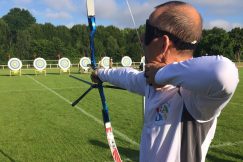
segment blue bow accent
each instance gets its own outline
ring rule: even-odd
[[[79,98],[72,103],[72,106],[74,106],[83,98],[94,88],[98,88],[102,104],[102,110],[103,120],[107,137],[108,142],[112,155],[113,158],[115,162],[122,162],[122,161],[117,148],[112,130],[112,129],[109,116],[108,107],[106,103],[106,101],[104,93],[104,87],[108,88],[119,89],[123,89],[121,88],[108,85],[103,85],[102,82],[96,83],[98,84],[91,83],[80,78],[70,75],[70,77],[71,77],[78,80],[90,85],[90,88],[83,93]],[[95,16],[94,11],[94,1],[92,0],[87,0],[88,20],[90,31],[90,40],[91,60],[91,66],[93,70],[97,70],[95,57],[94,38],[96,30]]]
[[[94,44],[94,40],[96,29],[95,17],[93,16],[88,16],[88,20],[90,31],[90,42],[91,58],[91,66],[94,71],[97,67],[96,67],[95,52]]]
[[[89,16],[88,14],[88,20],[90,31],[90,42],[91,58],[91,66],[93,70],[95,70],[97,69],[96,64],[95,56],[94,39],[95,34],[96,30],[95,16],[93,15]],[[103,109],[102,110],[104,124],[110,121],[108,111],[108,106],[107,106],[103,88],[103,85],[101,81],[99,84],[98,82],[98,88],[101,99]]]

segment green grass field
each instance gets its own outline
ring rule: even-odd
[[[75,107],[71,107],[71,102],[81,95],[89,86],[68,76],[67,74],[59,74],[59,70],[55,69],[48,72],[47,76],[41,75],[35,76],[33,70],[24,70],[22,76],[15,76],[9,77],[9,70],[0,70],[0,156],[0,162],[36,162],[61,161],[65,162],[112,161],[111,153],[107,144],[106,137],[102,123],[101,106],[100,99],[97,90],[92,91]],[[142,97],[125,91],[109,89],[105,89],[111,119],[118,148],[122,158],[125,161],[138,161],[139,153],[139,144],[142,125]],[[219,118],[217,131],[211,147],[207,156],[207,162],[216,162],[243,161],[243,130],[242,126],[243,114],[243,83],[240,83],[232,100],[224,110]],[[78,69],[73,69],[73,75],[89,80],[89,74],[75,74]],[[243,69],[240,69],[240,80],[243,80]]]

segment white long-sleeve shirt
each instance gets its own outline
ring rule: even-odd
[[[205,161],[206,154],[216,129],[217,118],[222,110],[232,97],[239,81],[238,76],[238,71],[233,62],[222,56],[205,56],[167,65],[159,70],[156,74],[155,78],[155,82],[160,85],[166,85],[162,88],[156,89],[146,83],[144,76],[144,72],[140,72],[131,68],[125,68],[102,70],[98,70],[98,75],[101,80],[126,89],[146,97],[144,120],[144,126],[142,132],[140,148],[140,162],[196,162]]]

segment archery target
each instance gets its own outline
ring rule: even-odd
[[[103,57],[101,61],[101,66],[105,68],[106,69],[108,69],[110,64],[110,57]]]
[[[44,70],[46,68],[47,64],[45,60],[46,59],[40,58],[36,58],[33,63],[33,64],[35,68],[36,69],[40,71]]]
[[[68,58],[62,57],[64,58],[59,59],[58,64],[59,67],[63,70],[68,70],[70,68],[71,64],[70,60]]]
[[[130,67],[132,64],[132,59],[128,56],[124,56],[121,61],[122,66],[126,67]]]
[[[81,58],[79,63],[81,67],[85,70],[88,70],[89,68],[89,64],[90,66],[91,62],[90,58],[86,57],[83,57]]]
[[[146,64],[145,63],[145,57],[144,55],[141,59],[140,63]]]
[[[12,70],[13,71],[17,71],[21,69],[22,68],[22,64],[21,60],[20,60],[17,58],[11,58],[8,62],[8,68]]]

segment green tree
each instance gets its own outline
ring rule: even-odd
[[[141,57],[142,55],[143,57],[143,52],[141,48],[142,48],[137,33],[135,29],[131,29],[128,28],[124,29],[126,44],[126,54],[131,57],[133,61],[140,61]]]
[[[118,61],[120,58],[120,54],[118,53],[119,51],[119,47],[117,41],[113,36],[110,36],[105,40],[104,45],[106,49],[105,54],[105,55],[113,58],[113,61]]]
[[[65,46],[71,46],[71,41],[72,39],[70,30],[65,26],[57,26],[56,29],[56,36],[63,42]]]
[[[218,28],[215,27],[215,28],[208,30],[204,30],[203,33],[203,37],[196,52],[196,56],[209,55],[222,55],[227,57],[231,59],[233,59],[233,44],[230,39],[229,35],[224,29]]]
[[[41,40],[33,40],[31,43],[32,54],[36,53],[36,57],[42,57],[46,59],[54,59],[58,58],[56,56],[56,51],[53,45],[52,41],[47,40],[43,39],[39,39]]]
[[[16,43],[17,31],[22,30],[24,30],[36,22],[36,20],[31,14],[28,10],[17,8],[12,8],[6,16],[5,14],[2,18],[8,25],[11,31],[10,40],[11,40],[10,45],[11,47],[12,43]]]
[[[233,28],[235,29],[232,29],[229,33],[230,38],[233,43],[233,45],[234,57],[236,61],[240,62],[242,58],[240,57],[242,57],[243,47],[243,29],[237,28]]]
[[[74,25],[70,30],[71,35],[72,39],[72,47],[73,47],[79,51],[79,55],[82,56],[83,56],[87,53],[89,52],[89,33],[88,29],[86,25]]]
[[[102,40],[98,39],[95,39],[95,48],[96,58],[97,62],[98,60],[102,60],[100,59],[106,55],[106,50],[103,44]],[[89,58],[90,56],[90,52],[89,49],[87,52],[89,52],[89,53],[87,53],[87,54]]]
[[[56,27],[50,23],[45,23],[45,24],[41,26],[42,30],[42,33],[44,38],[42,38],[50,41],[54,38],[52,37],[56,37],[57,33],[56,35]]]
[[[27,29],[30,34],[33,40],[34,39],[35,40],[40,39],[44,39],[45,38],[43,33],[42,28],[43,25],[39,24],[33,24]]]
[[[9,47],[10,40],[9,39],[10,34],[10,30],[7,23],[1,19],[0,20],[0,61],[3,62],[1,61],[6,61],[8,58],[7,59],[6,54],[8,50],[7,50]]]
[[[31,38],[32,40],[30,33],[29,34],[28,30],[24,30],[22,31],[18,31],[17,34],[16,45],[15,43],[14,50],[15,56],[16,56],[21,59],[30,59],[31,57],[31,51],[30,53],[31,49],[30,50],[31,46]]]
[[[63,42],[60,38],[56,37],[55,36],[52,40],[53,55],[61,55],[62,56],[65,50],[65,46]],[[65,55],[68,56],[68,54]]]
[[[122,30],[114,26],[109,26],[104,29],[109,33],[109,36],[111,36],[115,38],[117,42],[119,47],[123,46],[125,45],[125,41],[123,33],[124,32],[120,31]]]
[[[11,31],[25,30],[23,29],[25,29],[36,22],[36,20],[31,14],[28,10],[18,8],[14,8],[10,10],[10,12],[6,15],[1,18],[9,25]]]

